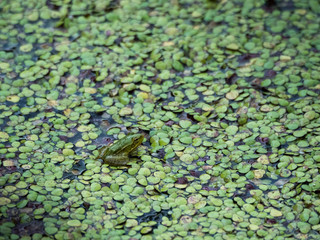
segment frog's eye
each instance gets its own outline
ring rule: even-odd
[[[136,140],[140,140],[141,138],[141,136],[137,136],[133,139],[136,141]]]

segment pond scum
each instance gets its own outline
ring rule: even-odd
[[[1,0],[0,6],[0,239],[44,240],[51,239],[175,239],[273,239],[319,239],[320,189],[320,94],[320,4],[318,0],[90,0]],[[98,158],[98,149],[104,146],[113,146],[112,154],[106,154],[128,161],[127,155],[118,154],[136,149],[127,166],[110,166]],[[130,133],[145,137],[139,148],[126,136]]]

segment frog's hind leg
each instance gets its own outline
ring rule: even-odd
[[[97,157],[95,158],[98,159],[102,159],[105,157],[103,156],[107,154],[109,150],[109,146],[104,146],[100,148],[99,147],[98,152],[99,152]]]
[[[112,156],[105,156],[103,159],[104,163],[106,163],[111,166],[115,166],[117,167],[126,165],[130,160],[128,156],[128,154],[124,153],[124,154]]]
[[[122,171],[127,172],[127,169],[131,167],[132,166],[127,164],[125,165],[109,165],[110,168],[114,170],[124,170]]]

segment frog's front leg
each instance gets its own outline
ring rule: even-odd
[[[132,156],[137,157],[139,155],[139,151],[140,150],[136,149],[132,151],[132,153],[131,151],[129,155]]]

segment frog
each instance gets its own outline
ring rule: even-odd
[[[96,159],[102,159],[104,163],[106,163],[112,166],[125,166],[130,160],[129,156],[136,152],[137,149],[141,144],[144,139],[144,135],[136,133],[138,134],[130,134],[110,145],[104,146],[99,149],[99,153]]]

